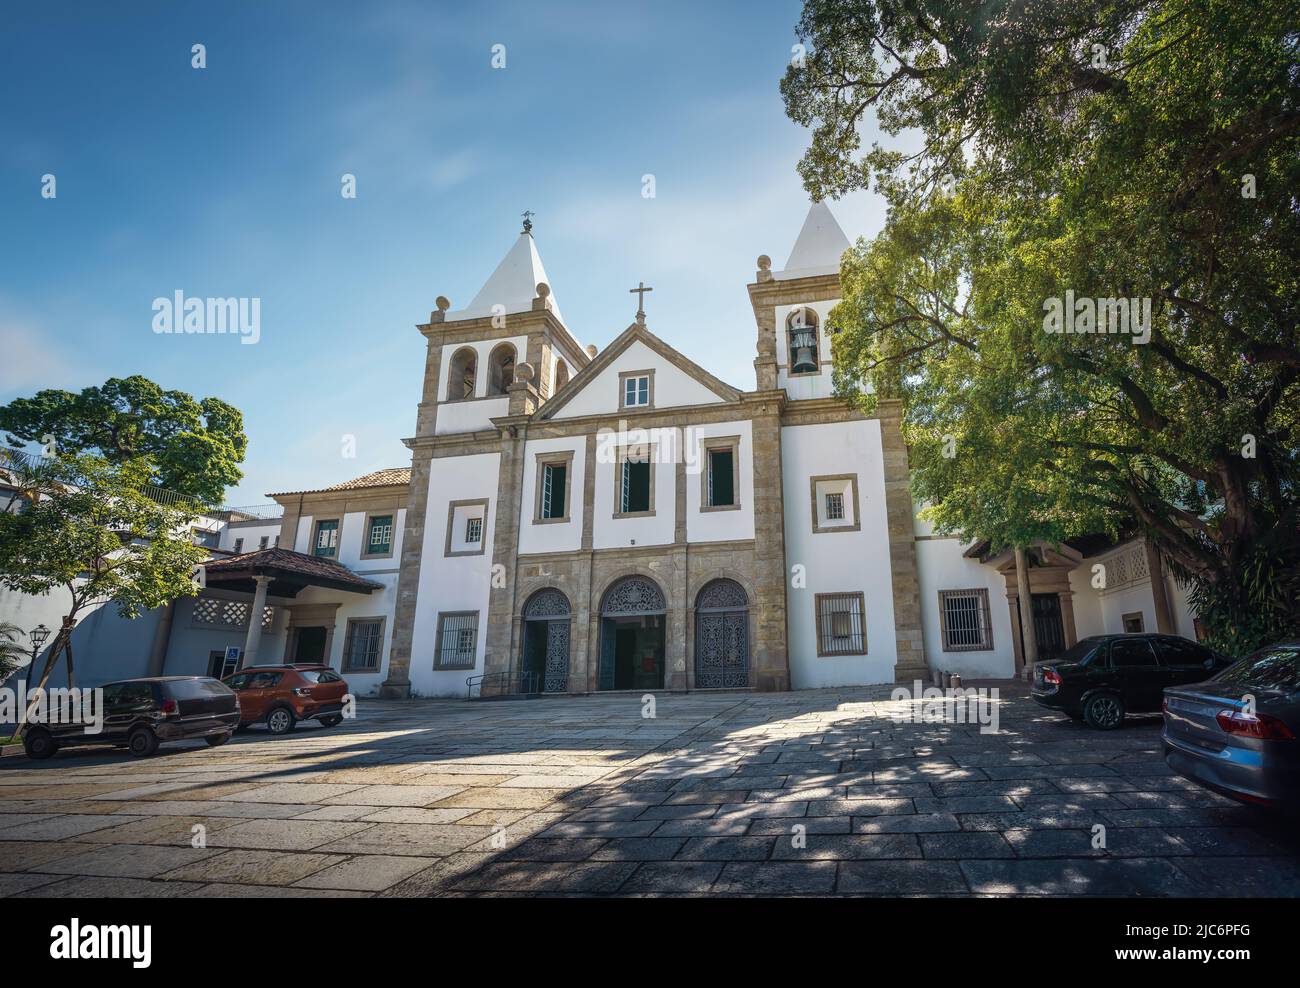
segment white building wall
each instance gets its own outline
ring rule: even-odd
[[[806,588],[791,586],[787,593],[790,667],[793,689],[893,682],[896,647],[880,426],[875,419],[783,428],[782,453],[785,506],[785,541],[787,566],[803,565]],[[815,593],[863,591],[865,600],[866,655],[821,657],[817,655]],[[810,477],[857,473],[862,527],[856,532],[812,533]]]
[[[712,423],[691,427],[683,432],[683,442],[687,444],[683,452],[686,462],[687,542],[703,542],[754,539],[754,465],[752,456],[751,423],[746,421]],[[702,511],[703,497],[702,472],[708,468],[703,452],[705,439],[739,435],[739,483],[737,492],[740,506],[734,510]]]
[[[614,518],[620,492],[618,459],[615,451],[620,442],[612,437],[604,441],[598,436],[593,509],[593,544],[596,549],[619,547],[671,544],[674,540],[676,499],[676,460],[681,448],[681,430],[674,428],[631,430],[627,437],[630,445],[649,443],[654,449],[655,463],[653,473],[654,497],[654,514],[650,516]]]
[[[242,538],[242,553],[259,550],[261,538],[267,537],[267,547],[273,547],[280,532],[281,520],[277,518],[255,524],[238,522],[227,525],[222,531],[218,548],[235,553],[235,541]]]
[[[640,341],[635,340],[579,392],[554,414],[556,420],[591,415],[606,415],[618,412],[621,405],[619,374],[627,371],[654,370],[653,407],[660,408],[715,403],[723,400],[720,396]]]
[[[586,464],[586,438],[580,436],[541,440],[531,440],[526,443],[519,524],[520,538],[518,552],[523,554],[580,550],[584,513],[584,483]],[[548,521],[540,524],[534,522],[537,491],[537,455],[542,454],[572,451],[573,456],[567,481],[568,488],[569,522]]]
[[[931,669],[961,674],[964,678],[1011,678],[1014,674],[1014,644],[1004,578],[995,569],[961,555],[969,545],[957,539],[927,535],[917,538],[916,547],[924,644],[927,662]],[[972,589],[981,588],[987,591],[992,632],[992,649],[975,651],[944,651],[939,597],[940,591]]]
[[[416,611],[413,622],[410,674],[412,693],[422,696],[465,696],[465,678],[483,672],[492,560],[500,456],[496,452],[464,456],[436,458],[432,461]],[[439,612],[478,611],[475,669],[435,671],[434,664],[437,647],[436,636]],[[488,498],[483,530],[483,553],[464,556],[444,556],[450,502]]]

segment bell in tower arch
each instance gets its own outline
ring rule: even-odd
[[[787,319],[787,333],[790,351],[790,374],[816,373],[820,367],[818,348],[818,317],[814,311],[804,306],[794,310]]]

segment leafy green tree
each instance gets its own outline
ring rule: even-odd
[[[891,207],[883,232],[845,255],[835,351],[837,391],[870,406],[880,394],[903,397],[917,493],[942,531],[978,535],[1004,546],[1119,529],[1134,519],[1185,581],[1215,644],[1235,652],[1300,629],[1300,528],[1297,487],[1300,476],[1300,210],[1300,92],[1294,5],[1275,0],[1243,5],[1223,0],[1165,0],[959,3],[936,0],[807,0],[798,30],[810,54],[781,81],[789,116],[814,129],[800,172],[815,198],[876,184]],[[1069,291],[1083,299],[1152,299],[1150,342],[1128,335],[1060,335],[1047,332],[1046,312]],[[915,151],[877,145],[861,154],[860,127],[869,114],[901,145],[919,135]]]
[[[74,460],[53,460],[26,467],[13,460],[9,467],[22,494],[0,512],[0,587],[38,597],[63,589],[70,601],[60,629],[48,648],[39,685],[43,687],[60,653],[67,655],[70,685],[72,680],[71,634],[84,610],[95,605],[114,605],[119,615],[127,619],[198,591],[191,575],[210,553],[194,542],[190,527],[196,516],[188,506],[158,503],[145,492],[152,476],[151,464],[133,460],[113,464],[99,457],[82,456]]]
[[[148,457],[152,465],[150,482],[176,492],[195,497],[209,504],[220,504],[226,488],[238,483],[247,446],[241,411],[215,397],[197,400],[183,391],[166,391],[143,376],[133,375],[74,393],[58,390],[43,390],[30,398],[20,398],[0,408],[0,430],[8,434],[10,443],[37,442],[51,446],[56,455],[74,455],[95,451],[113,464]]]

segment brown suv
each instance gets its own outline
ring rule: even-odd
[[[274,734],[284,734],[292,730],[298,720],[317,719],[325,727],[336,726],[343,718],[343,702],[349,686],[342,677],[327,666],[312,664],[249,667],[227,677],[222,681],[237,694],[241,712],[240,727],[261,722]]]

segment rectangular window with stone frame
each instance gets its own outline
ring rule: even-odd
[[[435,669],[471,669],[475,667],[478,612],[440,612],[437,623]]]
[[[865,597],[863,592],[815,593],[815,607],[817,627],[817,656],[863,655],[868,654],[865,631]]]
[[[312,543],[312,553],[317,556],[331,558],[337,558],[339,539],[339,519],[334,519],[316,521]]]
[[[702,442],[703,463],[701,474],[701,511],[736,510],[740,508],[740,436],[735,436],[705,438]]]
[[[622,372],[619,376],[620,382],[620,408],[629,409],[654,407],[654,371],[651,369]]]
[[[381,617],[348,619],[343,658],[343,672],[371,673],[379,671],[381,648],[384,635],[385,618]]]
[[[939,611],[943,646],[944,651],[963,651],[990,650],[994,647],[992,633],[988,591],[985,587],[972,589],[939,591]]]
[[[393,553],[394,529],[395,516],[390,512],[366,515],[364,542],[361,558],[365,559],[376,558],[390,558]]]
[[[572,462],[575,454],[572,449],[539,454],[536,459],[534,523],[563,523],[570,521]]]
[[[655,482],[655,446],[643,446],[620,447],[618,454],[616,477],[617,481],[615,518],[628,517],[653,516],[655,512],[654,486]]]

